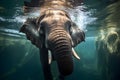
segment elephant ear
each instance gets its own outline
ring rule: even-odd
[[[75,23],[72,23],[71,30],[70,29],[71,35],[71,36],[73,43],[73,47],[74,47],[80,43],[80,42],[85,41],[85,33],[81,30],[80,29]]]
[[[22,32],[26,34],[27,39],[31,41],[31,43],[38,47],[42,46],[41,45],[40,37],[39,34],[38,27],[36,23],[36,19],[34,18],[28,18],[24,24],[22,26],[20,30],[20,32]]]

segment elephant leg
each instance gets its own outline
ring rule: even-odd
[[[40,58],[43,71],[44,77],[45,80],[53,80],[52,74],[51,71],[50,64],[48,62],[48,49],[44,47],[42,48],[40,48]]]

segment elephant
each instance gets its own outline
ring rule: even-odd
[[[20,29],[20,32],[22,32],[26,34],[27,39],[31,41],[31,43],[35,45],[35,46],[39,48],[40,54],[40,59],[42,66],[44,75],[44,79],[47,80],[53,80],[52,74],[51,71],[50,65],[52,61],[56,61],[57,63],[58,69],[60,74],[59,78],[61,79],[59,80],[64,80],[64,77],[71,74],[73,71],[74,64],[73,63],[73,59],[72,54],[75,58],[80,59],[80,58],[77,54],[73,48],[77,46],[80,42],[85,41],[85,35],[84,31],[79,28],[71,19],[67,12],[63,10],[59,9],[54,9],[50,8],[52,9],[47,9],[44,11],[41,12],[43,13],[39,16],[35,18],[27,18],[27,19],[24,23]]]
[[[101,30],[100,33],[102,33],[98,35],[96,42],[96,46],[98,58],[97,62],[98,61],[97,65],[98,63],[98,69],[101,75],[102,80],[118,80],[120,79],[119,74],[120,76],[120,67],[119,69],[120,65],[119,66],[120,58],[120,30],[117,28],[113,28],[113,27],[106,30]]]

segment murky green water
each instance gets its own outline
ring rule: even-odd
[[[75,23],[76,22],[85,32],[86,36],[86,40],[80,44],[76,47],[75,48],[76,52],[77,52],[81,59],[79,60],[74,59],[74,63],[75,67],[74,66],[74,71],[71,75],[66,78],[66,80],[120,80],[120,28],[120,1],[114,2],[114,0],[84,0],[83,4],[74,9],[78,10],[75,14],[73,10],[71,13],[71,16]],[[43,74],[41,68],[41,64],[39,58],[39,50],[28,41],[23,33],[20,33],[19,30],[22,24],[25,20],[27,16],[23,16],[22,8],[23,2],[23,0],[0,0],[0,80],[43,80]],[[56,68],[55,63],[52,63],[52,68],[54,76],[54,78],[56,78],[58,74],[56,74]]]

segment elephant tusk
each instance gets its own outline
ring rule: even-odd
[[[52,62],[52,55],[50,50],[48,50],[48,63],[51,64]]]
[[[72,52],[73,56],[79,60],[80,60],[80,58],[77,54],[73,48],[72,47]]]

